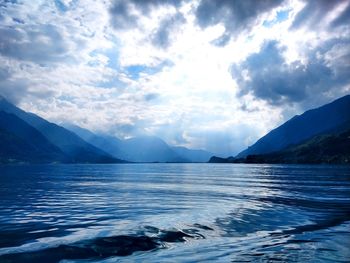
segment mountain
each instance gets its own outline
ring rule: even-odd
[[[67,158],[59,148],[52,144],[37,130],[16,116],[0,110],[0,163],[17,162],[34,162],[38,163],[59,162],[63,162],[68,161]]]
[[[268,154],[258,155],[248,155],[245,162],[250,163],[306,163],[310,164],[315,163],[349,164],[350,164],[350,129],[340,133],[318,135],[298,145],[285,149],[285,150]]]
[[[299,144],[306,140],[312,138],[313,136],[331,132],[344,130],[346,127],[350,127],[350,95],[347,95],[321,107],[307,111],[300,116],[296,116],[267,134],[247,149],[238,154],[235,158],[243,158],[249,155],[265,154],[282,150],[290,146]]]
[[[180,156],[174,151],[164,141],[157,137],[153,136],[140,136],[142,137],[137,137],[129,139],[122,141],[122,145],[121,147],[123,156],[125,156],[131,160],[138,162],[189,162],[189,161]]]
[[[209,159],[208,163],[235,163],[236,161],[236,159],[235,158],[231,156],[227,158],[217,157],[218,156],[213,156]]]
[[[189,149],[185,147],[175,146],[170,148],[177,153],[180,156],[190,161],[191,162],[207,162],[213,154],[209,152],[202,150]]]
[[[93,145],[102,149],[103,149],[110,154],[118,158],[122,158],[134,162],[180,162],[189,161],[182,158],[173,151],[164,141],[159,138],[151,136],[147,136],[137,137],[125,140],[121,140],[113,136],[97,135],[88,130],[75,125],[65,124],[67,128],[74,132],[82,138]]]
[[[101,149],[118,158],[125,159],[135,162],[207,162],[212,154],[202,150],[194,150],[183,147],[172,147],[158,137],[152,136],[147,136],[137,137],[125,140],[121,140],[113,136],[97,135],[88,130],[72,124],[62,124],[68,129],[72,131],[91,144]]]
[[[40,117],[32,113],[29,113],[24,111],[10,103],[7,100],[0,96],[0,110],[15,115],[37,130],[52,144],[56,146],[68,157],[71,162],[82,163],[98,163],[123,162],[115,158],[103,151],[88,143],[72,132],[64,128],[53,123],[51,123]]]
[[[123,155],[121,148],[122,146],[122,140],[112,136],[102,135],[97,135],[90,131],[86,129],[80,127],[76,125],[72,124],[65,123],[63,126],[76,134],[87,142],[93,145],[98,148],[103,149],[104,151],[117,158],[124,159],[126,159]]]

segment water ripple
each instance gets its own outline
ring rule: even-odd
[[[54,165],[0,166],[0,262],[58,262],[62,260],[76,262],[87,260],[91,262],[150,262],[213,262],[350,262],[350,168],[345,166],[205,164],[129,164],[125,165]]]

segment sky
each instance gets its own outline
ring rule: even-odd
[[[72,123],[99,133],[125,138],[146,135],[158,136],[170,144],[202,149],[224,156],[234,155],[253,143],[269,131],[295,115],[350,93],[350,0],[266,0],[262,1],[252,0],[187,0],[41,0],[0,0],[0,94],[23,109],[33,112],[53,122],[60,123]]]

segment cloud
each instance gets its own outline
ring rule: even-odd
[[[91,79],[94,78],[97,82],[104,79],[101,75],[110,75],[110,71],[105,67],[108,63],[106,57],[100,54],[100,50],[109,45],[109,41],[105,38],[105,32],[101,31],[104,27],[100,14],[93,13],[92,9],[96,11],[101,7],[97,4],[87,11],[76,0],[73,9],[67,9],[64,15],[61,15],[55,4],[50,2],[42,1],[34,1],[30,3],[12,2],[7,2],[1,7],[5,15],[4,22],[0,27],[0,59],[2,68],[6,67],[10,69],[11,73],[11,80],[23,78],[26,78],[31,85],[42,85],[46,81],[51,81],[45,85],[53,86],[70,78],[72,82],[78,79],[80,84],[92,83]],[[67,69],[63,76],[56,77],[57,71],[63,72]],[[72,74],[76,71],[80,72],[74,76]],[[32,14],[41,13],[40,17]],[[104,67],[104,72],[100,69]],[[93,77],[91,73],[95,73]]]
[[[186,21],[184,17],[181,13],[177,13],[169,17],[165,18],[160,22],[159,26],[156,31],[152,36],[152,43],[156,46],[160,47],[161,48],[167,48],[171,43],[171,35],[173,32],[175,30],[182,24]]]
[[[144,129],[143,124],[139,122],[140,121],[136,119],[131,122],[133,123],[119,123],[112,126],[108,129],[108,133],[106,134],[111,134],[119,138],[125,139],[133,137],[142,136],[146,134],[146,132]]]
[[[304,27],[314,30],[319,27],[326,27],[330,26],[332,28],[348,23],[350,18],[350,1],[346,0],[340,1],[318,0],[309,0],[305,2],[304,0],[305,4],[301,11],[297,14],[292,24],[291,28],[296,29]]]
[[[254,27],[261,17],[264,14],[279,6],[283,3],[283,0],[275,0],[257,1],[253,0],[237,1],[225,0],[219,1],[205,0],[201,0],[195,12],[197,22],[200,27],[204,28],[222,23],[225,26],[226,32],[223,39],[225,41],[220,41],[221,44],[226,44],[228,35],[235,37],[243,31],[248,32]]]
[[[325,8],[326,2],[314,3],[314,9],[310,8],[311,4],[297,0],[232,1],[186,0],[113,0],[109,1],[79,0],[58,0],[52,1],[38,0],[34,1],[8,1],[0,3],[0,92],[26,110],[34,112],[54,122],[71,121],[94,131],[125,137],[144,135],[157,135],[169,143],[188,147],[209,149],[217,154],[233,155],[288,118],[314,105],[318,106],[350,91],[349,78],[349,1],[335,1],[329,8]]]
[[[29,100],[34,99],[45,99],[54,95],[54,91],[53,90],[37,88],[37,89],[31,87],[35,83],[25,76],[26,74],[23,72],[22,74],[18,74],[16,67],[22,64],[18,64],[17,66],[13,65],[10,67],[6,65],[6,61],[0,57],[0,94],[6,98],[13,103],[17,104],[25,98]]]
[[[157,99],[159,96],[159,94],[155,93],[149,93],[144,95],[144,100],[147,101],[151,101]]]
[[[11,81],[10,78],[11,78],[11,74],[9,69],[3,66],[1,67],[0,68],[0,95],[5,97],[7,99],[13,103],[17,104],[21,99],[24,96],[22,95],[27,93],[28,85],[28,81],[22,79],[22,80]]]
[[[131,6],[129,2],[125,1],[115,1],[111,8],[110,9],[112,25],[117,29],[127,29],[133,27],[137,25],[137,15],[131,13],[132,6]]]
[[[122,30],[128,29],[132,28],[136,26],[140,26],[139,19],[141,16],[150,15],[152,10],[161,6],[171,6],[178,7],[182,4],[182,0],[132,0],[128,1],[120,0],[114,0],[109,10],[111,17],[111,22],[115,29]]]
[[[239,97],[249,93],[260,99],[264,100],[273,105],[281,105],[285,103],[303,103],[310,101],[319,100],[332,90],[341,90],[341,88],[350,83],[350,68],[349,63],[343,63],[350,55],[349,41],[345,39],[343,44],[339,41],[330,41],[326,43],[314,50],[309,51],[306,61],[297,60],[287,64],[283,54],[287,49],[287,47],[281,46],[275,41],[269,41],[265,42],[260,51],[249,56],[240,64],[232,66],[232,74],[240,88]],[[337,55],[333,54],[335,51]],[[341,45],[342,49],[339,49]],[[336,51],[337,47],[339,51]]]
[[[26,26],[19,28],[12,28],[10,27],[0,28],[0,54],[17,59],[37,62],[38,63],[61,61],[67,59],[66,55],[68,51],[67,43],[66,43],[57,27],[50,25],[37,25],[33,26]]]
[[[136,0],[126,1],[114,0],[109,10],[111,25],[118,32],[119,36],[125,32],[133,33],[135,35],[139,30],[144,39],[140,39],[140,44],[145,45],[148,43],[158,49],[167,49],[173,42],[180,28],[186,21],[184,14],[180,10],[183,1],[171,0],[162,1],[158,0],[150,0],[142,1]]]
[[[347,25],[347,27],[350,23],[350,2],[349,2],[346,8],[340,13],[338,17],[334,19],[331,23],[331,27],[336,27],[344,25]]]
[[[230,34],[226,33],[223,34],[218,38],[212,41],[212,45],[213,44],[217,46],[222,47],[226,45],[227,45],[231,38]]]

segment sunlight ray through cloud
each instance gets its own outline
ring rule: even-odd
[[[245,148],[274,127],[289,118],[311,107],[315,107],[335,98],[349,93],[350,81],[350,50],[349,1],[302,1],[298,0],[240,1],[177,0],[157,1],[120,0],[102,1],[79,0],[67,1],[6,1],[0,4],[0,93],[11,101],[52,121],[73,123],[100,133],[126,138],[142,135],[158,136],[171,144],[205,149],[220,155],[233,155]]]

